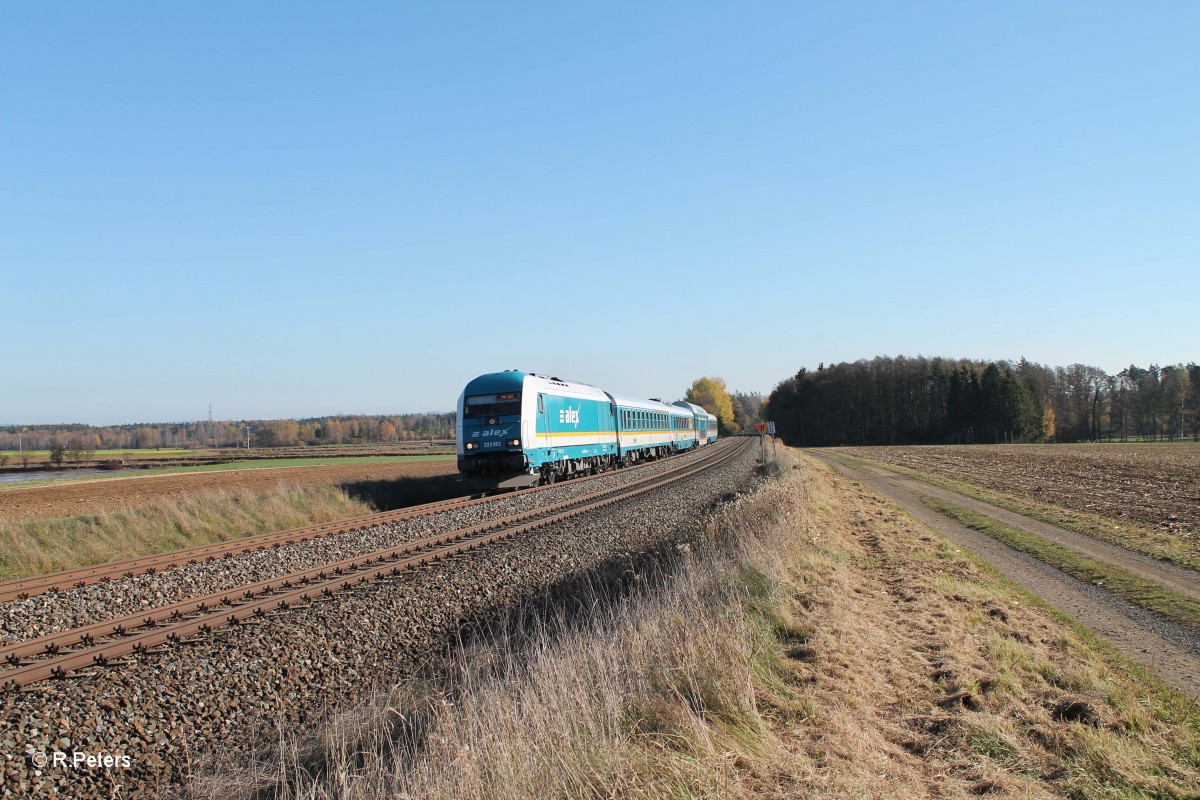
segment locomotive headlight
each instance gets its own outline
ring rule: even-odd
[[[477,444],[473,442],[469,442],[465,444],[465,449],[468,450],[472,450],[476,448]]]
[[[514,439],[509,442],[509,445],[515,447],[519,447],[521,443],[521,439]]]

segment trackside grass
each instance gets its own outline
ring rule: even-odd
[[[999,796],[1092,798],[1191,797],[1200,792],[1200,711],[951,544],[847,480],[805,457],[799,465],[709,517],[702,533],[617,583],[596,581],[567,600],[532,609],[450,648],[445,663],[302,732],[280,728],[242,767],[199,772],[185,792],[191,797],[364,798],[899,798]]]
[[[14,520],[0,519],[0,581],[221,541],[372,513],[374,509],[366,503],[352,499],[336,487],[298,487],[281,484],[272,491],[207,491],[183,499],[165,498],[111,512],[42,519]]]

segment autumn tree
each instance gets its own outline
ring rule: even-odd
[[[740,429],[735,425],[732,399],[726,387],[725,381],[719,377],[702,377],[695,380],[685,395],[685,400],[705,408],[708,412],[717,417],[719,430],[725,432],[736,432]]]
[[[1042,421],[1042,428],[1043,436],[1047,441],[1051,441],[1055,439],[1056,416],[1053,407],[1048,406],[1044,409]]]
[[[87,444],[81,435],[71,436],[67,444],[67,453],[72,461],[77,465],[81,463],[87,448]]]

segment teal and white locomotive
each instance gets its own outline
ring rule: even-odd
[[[458,469],[465,479],[500,488],[519,488],[602,471],[669,455],[717,441],[716,418],[700,407],[682,401],[670,405],[658,399],[642,400],[619,397],[591,385],[530,373],[513,370],[479,376],[468,383],[458,401],[457,414]]]

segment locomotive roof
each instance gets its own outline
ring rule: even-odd
[[[521,391],[526,373],[515,370],[500,372],[490,373],[479,376],[469,382],[464,389],[464,394],[486,394]]]

